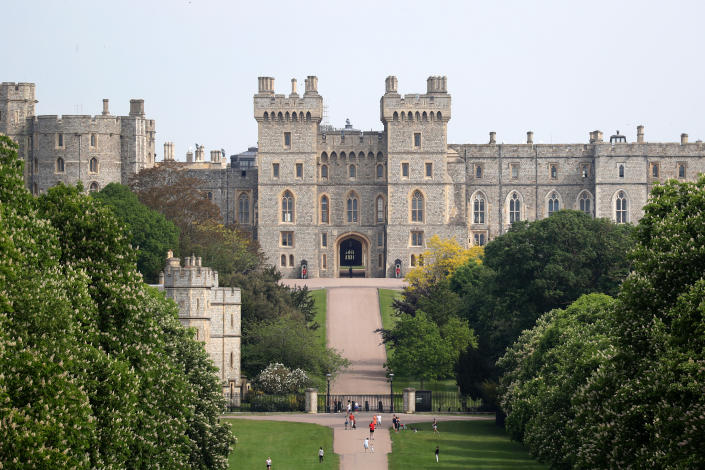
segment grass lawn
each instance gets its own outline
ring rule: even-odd
[[[333,453],[333,434],[332,429],[314,424],[248,420],[238,419],[225,419],[232,424],[233,433],[239,440],[229,458],[229,468],[234,469],[253,469],[266,468],[265,459],[272,458],[272,469],[339,469],[339,457]],[[325,453],[323,465],[318,463],[318,447],[323,447]]]
[[[326,319],[327,299],[326,290],[324,289],[311,290],[311,295],[315,303],[315,312],[316,310],[315,320],[320,327],[316,330],[316,334],[324,348],[326,345]]]
[[[401,291],[386,289],[378,289],[379,304],[381,313],[382,327],[385,329],[391,329],[394,325],[396,321],[396,317],[393,316],[393,312],[392,303],[394,299],[401,296]]]
[[[439,421],[439,434],[434,435],[431,428],[431,423],[412,424],[420,431],[416,433],[412,431],[391,432],[393,452],[389,456],[389,470],[426,469],[543,469],[549,467],[534,461],[521,444],[511,441],[503,429],[495,425],[494,421],[452,421],[444,422],[441,417]],[[436,464],[434,454],[437,445],[439,449],[439,463]]]

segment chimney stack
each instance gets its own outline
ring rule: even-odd
[[[258,77],[258,92],[261,94],[274,94],[274,77]]]
[[[308,76],[305,80],[305,94],[318,94],[317,87],[317,82],[318,80],[316,76]]]
[[[496,144],[496,133],[495,131],[491,131],[489,134],[489,144]]]
[[[686,133],[682,133],[681,136],[681,145],[684,145],[688,143],[688,134]]]
[[[102,115],[108,115],[110,114],[109,109],[109,99],[103,99],[103,108]]]
[[[144,99],[130,99],[130,111],[129,116],[144,116]]]
[[[598,130],[597,130],[590,132],[590,143],[602,143],[603,141],[603,132]]]
[[[203,162],[204,160],[204,150],[203,146],[199,146],[196,148],[195,155],[195,161],[198,162]]]
[[[397,77],[395,76],[388,76],[385,80],[385,93],[397,94],[398,84]]]
[[[644,127],[643,125],[639,125],[638,127],[637,125],[637,143],[644,143]]]
[[[216,163],[220,163],[221,159],[221,154],[220,150],[211,150],[210,152],[210,156],[211,162]]]
[[[186,154],[186,161],[189,163],[193,162],[194,153],[190,150],[188,150]]]
[[[529,144],[533,145],[533,131],[528,131],[527,134],[527,144]]]
[[[299,96],[297,92],[297,80],[296,78],[292,78],[291,81],[291,93],[290,97],[297,97]]]

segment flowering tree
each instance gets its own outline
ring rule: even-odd
[[[256,377],[255,381],[256,387],[266,393],[275,394],[280,394],[291,393],[299,391],[309,384],[309,379],[304,371],[298,368],[293,370],[289,369],[281,363],[271,363]]]

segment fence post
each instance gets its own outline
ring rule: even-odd
[[[403,412],[406,414],[411,414],[415,413],[415,404],[416,400],[415,395],[415,388],[407,388],[403,390]]]
[[[305,391],[305,412],[314,414],[318,412],[318,402],[317,389],[313,388],[307,388]]]

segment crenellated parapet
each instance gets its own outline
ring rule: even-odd
[[[317,92],[317,76],[308,76],[305,81],[305,91],[303,96],[299,96],[296,79],[291,80],[292,85],[291,92],[288,96],[283,94],[274,94],[274,77],[258,77],[258,92],[254,97],[254,117],[258,122],[279,123],[320,123],[323,116],[322,98]]]
[[[447,92],[447,78],[443,76],[432,76],[427,79],[427,92],[423,94],[407,94],[402,96],[398,92],[398,82],[396,77],[390,75],[385,82],[385,93],[380,100],[380,118],[384,124],[393,123],[400,125],[422,122],[441,124],[447,124],[451,116],[451,97]]]

